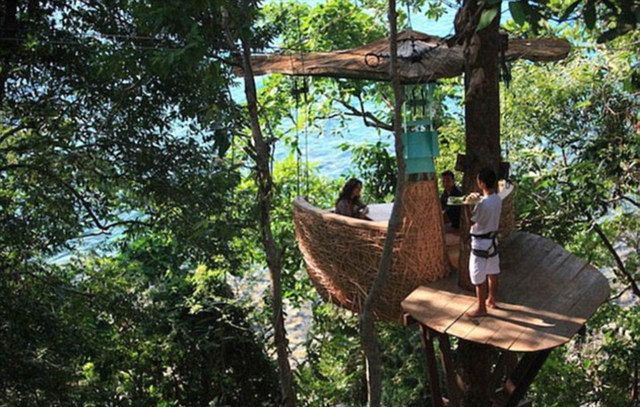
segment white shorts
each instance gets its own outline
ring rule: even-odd
[[[477,256],[472,252],[470,256],[469,267],[470,279],[473,285],[481,285],[486,281],[487,275],[494,275],[500,273],[499,262],[499,255],[487,258]],[[489,250],[492,243],[492,239],[482,239],[472,238],[472,243],[471,245],[472,249]]]

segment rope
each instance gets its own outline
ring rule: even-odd
[[[407,14],[407,16],[409,27],[413,32],[413,29],[411,17],[411,2],[410,0],[406,0]]]
[[[308,88],[306,85],[306,77],[304,77],[305,87],[304,99],[305,105],[305,126],[304,128],[305,138],[305,195],[308,199],[309,193],[309,153],[308,130],[308,125],[310,121],[309,114],[308,92]]]
[[[429,107],[430,130],[433,131],[434,129],[434,96],[436,85],[435,81],[434,83],[430,83],[426,86],[428,86],[427,90]]]
[[[294,120],[295,124],[295,138],[296,160],[296,193],[299,197],[300,193],[300,189],[301,155],[299,145],[299,130],[298,126],[299,118],[299,96],[297,84],[297,78],[293,77],[293,87],[292,91],[294,96],[295,102]]]
[[[305,194],[308,198],[309,192],[309,153],[308,132],[309,110],[308,92],[309,88],[307,81],[307,77],[303,76],[302,81],[302,88],[296,90],[296,138],[297,160],[297,175],[298,179],[297,184],[297,191],[300,196],[300,179],[302,152],[300,148],[298,126],[299,119],[297,115],[299,106],[299,93],[303,93],[304,111],[303,124],[304,128],[305,148]],[[302,32],[299,15],[296,16],[296,21],[298,33],[298,42],[302,43]],[[304,58],[304,52],[301,48],[299,56],[303,75],[306,72]]]

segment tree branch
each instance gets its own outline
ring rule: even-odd
[[[49,286],[72,294],[82,296],[88,298],[92,298],[96,295],[78,290],[72,288],[57,284],[54,282],[50,281],[50,279],[44,276],[39,275],[33,272],[25,270],[26,271],[14,273],[17,275],[27,275],[31,277],[39,280]],[[45,269],[40,268],[41,270]]]
[[[614,301],[620,298],[626,292],[632,287],[628,286],[627,286],[614,296],[611,297],[606,301],[610,302]]]
[[[390,57],[390,69],[389,73],[394,95],[394,114],[393,127],[398,171],[395,200],[389,221],[382,254],[375,278],[365,300],[360,317],[360,336],[367,360],[368,397],[369,407],[380,407],[382,400],[382,360],[379,343],[377,336],[373,311],[375,303],[378,299],[381,292],[387,282],[392,259],[395,236],[401,225],[401,204],[404,187],[406,166],[403,154],[402,130],[401,126],[403,97],[398,71],[397,42],[397,21],[396,0],[388,0],[388,15],[390,31],[389,39]]]
[[[149,226],[153,224],[136,220],[118,221],[104,225],[95,213],[90,203],[89,204],[79,191],[70,184],[55,174],[43,168],[28,164],[13,164],[4,167],[0,167],[0,172],[6,171],[12,169],[30,169],[52,179],[56,182],[60,184],[72,194],[87,212],[92,220],[95,226],[103,232],[107,232],[111,228],[127,224],[135,224]]]
[[[260,123],[256,88],[251,61],[251,38],[245,29],[238,35],[241,47],[237,46],[229,22],[229,14],[227,8],[221,8],[223,30],[229,46],[242,64],[245,95],[246,97],[256,166],[255,175],[258,188],[258,202],[261,238],[267,261],[267,266],[271,276],[272,319],[282,399],[281,406],[286,407],[296,407],[297,399],[294,387],[294,380],[288,358],[289,352],[285,329],[282,296],[282,258],[273,235],[271,221],[271,210],[273,190],[273,180],[270,166],[272,162],[271,151],[271,140],[265,140]]]
[[[633,292],[636,296],[640,297],[640,288],[637,283],[634,279],[632,275],[626,270],[624,263],[611,243],[599,225],[589,216],[593,228],[596,232],[608,250],[614,258],[619,271],[621,272],[628,282]]]
[[[136,225],[149,227],[154,225],[152,223],[134,220],[127,220],[123,221],[119,221],[115,222],[105,225],[101,228],[100,232],[84,234],[78,237],[81,239],[90,237],[99,236],[111,233],[110,230],[111,229],[118,226],[129,225]]]
[[[10,130],[6,131],[1,137],[0,135],[0,145],[4,143],[8,138],[21,131],[27,129],[27,126],[22,125],[14,127]]]
[[[627,196],[621,196],[620,199],[625,200],[629,202],[635,206],[640,208],[640,203]]]
[[[393,131],[393,126],[386,123],[375,117],[372,113],[368,112],[363,109],[361,110],[353,106],[342,100],[334,99],[338,102],[344,107],[350,111],[354,116],[362,117],[364,122],[365,126],[370,127],[376,127],[385,130],[389,131]],[[366,120],[369,119],[373,121],[373,124],[368,124],[370,123]]]

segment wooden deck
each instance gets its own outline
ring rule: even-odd
[[[488,316],[471,319],[464,314],[475,304],[475,294],[458,288],[455,272],[448,278],[416,289],[402,303],[403,309],[419,322],[438,332],[516,352],[530,352],[553,348],[569,341],[595,311],[609,297],[609,284],[599,271],[581,259],[571,254],[556,243],[536,235],[515,231],[501,246],[501,270],[498,293],[498,309],[491,309]]]

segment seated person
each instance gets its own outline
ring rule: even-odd
[[[450,222],[452,229],[460,229],[461,206],[448,205],[447,201],[449,197],[459,197],[464,196],[462,192],[455,184],[455,177],[452,171],[448,170],[441,173],[441,178],[444,189],[440,197],[445,223]]]
[[[347,181],[343,187],[337,200],[335,206],[335,213],[356,218],[367,219],[366,215],[369,211],[367,206],[360,201],[360,194],[362,190],[363,183],[359,179],[352,178]]]

